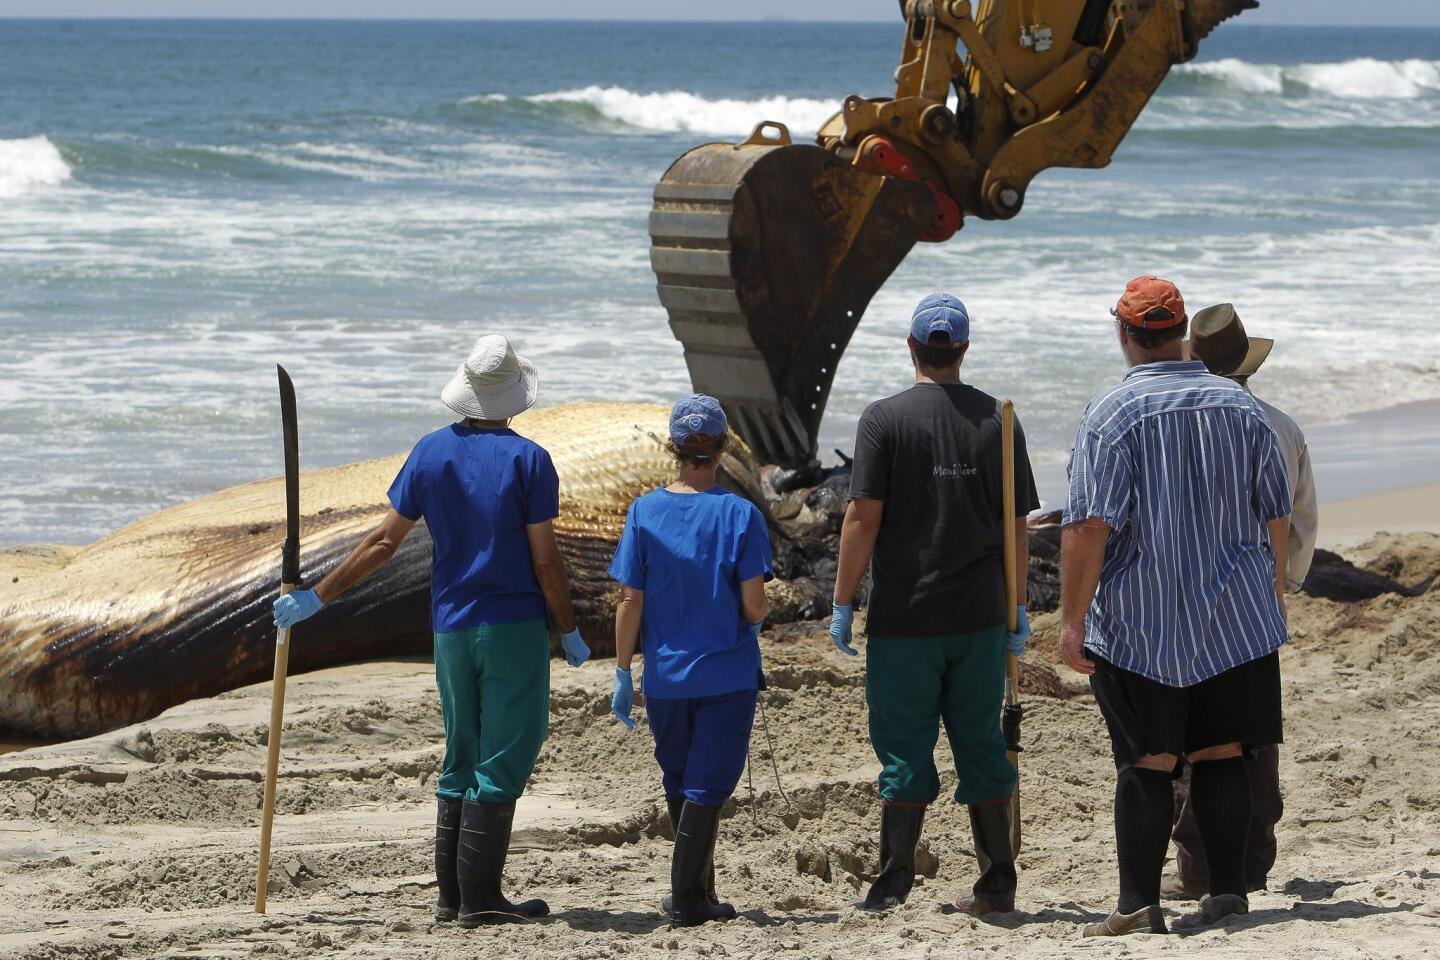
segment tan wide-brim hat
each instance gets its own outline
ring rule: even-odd
[[[446,406],[463,417],[486,420],[506,420],[523,412],[534,404],[538,393],[538,375],[535,367],[530,361],[516,355],[507,338],[497,335],[485,335],[476,341],[467,358],[443,388],[441,397]]]
[[[1255,374],[1268,356],[1274,345],[1273,339],[1249,337],[1232,303],[1223,303],[1197,311],[1192,320],[1190,338],[1182,342],[1182,354],[1185,358],[1202,360],[1211,373],[1228,377],[1242,377]]]

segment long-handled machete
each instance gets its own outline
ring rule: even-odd
[[[1012,633],[1018,631],[1018,589],[1016,565],[1016,516],[1014,444],[1014,403],[1008,398],[1003,401],[1001,410],[1002,432],[1002,454],[1003,556],[1008,630]],[[1010,802],[1012,833],[1012,851],[1017,857],[1022,846],[1019,778],[1020,728],[1024,710],[1018,699],[1018,662],[1015,654],[1006,653],[1005,705],[1002,716],[1002,728],[1009,758],[1017,773],[1016,787]]]
[[[265,914],[272,830],[283,718],[289,647],[289,628],[277,629],[266,770],[263,799],[261,832],[254,912]],[[282,552],[282,596],[299,587],[299,529],[300,523],[297,408],[293,384],[286,370],[277,364],[281,406],[285,473],[286,535]]]

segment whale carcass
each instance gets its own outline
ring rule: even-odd
[[[274,638],[269,605],[277,592],[283,524],[283,481],[278,477],[233,487],[144,517],[85,547],[25,547],[0,552],[0,727],[48,738],[86,735],[145,719],[178,702],[227,690],[269,676]],[[601,652],[610,647],[614,586],[605,574],[631,499],[671,479],[675,467],[662,447],[665,409],[644,404],[575,404],[535,411],[516,419],[514,428],[549,449],[561,479],[561,514],[556,523],[583,632]],[[421,523],[389,565],[296,630],[291,669],[302,670],[370,657],[428,652],[430,537]],[[386,510],[385,492],[405,457],[401,455],[306,472],[301,482],[303,576],[311,584],[341,560]],[[738,443],[724,464],[724,480],[738,492],[757,497],[761,480],[747,449]]]

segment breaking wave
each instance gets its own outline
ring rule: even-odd
[[[773,96],[751,100],[731,99],[709,99],[684,91],[639,93],[620,87],[589,86],[585,88],[545,93],[524,97],[489,94],[470,98],[463,103],[482,109],[554,107],[567,108],[589,117],[643,130],[728,135],[747,135],[760,120],[778,121],[791,127],[797,138],[810,135],[840,107],[839,101]]]
[[[38,187],[58,185],[70,179],[73,173],[56,146],[44,135],[27,138],[0,140],[0,198],[19,196]]]
[[[1180,86],[1201,86],[1249,96],[1317,95],[1341,99],[1413,99],[1440,94],[1440,62],[1415,59],[1392,61],[1363,58],[1333,63],[1259,64],[1228,58],[1179,66],[1174,72]]]
[[[1435,106],[1440,100],[1440,61],[1356,59],[1336,63],[1265,64],[1226,59],[1177,66],[1146,115],[1145,125],[1153,127],[1335,127],[1380,128],[1436,125]],[[494,120],[549,125],[558,121],[613,130],[624,129],[743,137],[759,120],[775,120],[789,125],[797,139],[806,139],[839,108],[839,102],[779,95],[752,99],[708,98],[683,90],[643,93],[616,86],[593,86],[524,96],[491,93],[465,99],[459,106],[486,123]],[[1425,100],[1424,114],[1416,115],[1404,102]]]

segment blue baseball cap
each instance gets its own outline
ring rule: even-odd
[[[921,344],[928,344],[931,336],[937,333],[944,334],[950,342],[956,344],[968,342],[969,334],[969,313],[962,301],[949,293],[936,293],[923,298],[916,307],[912,316],[910,336]]]
[[[670,414],[670,438],[679,445],[693,435],[702,434],[713,438],[725,435],[728,429],[728,420],[718,400],[708,395],[694,394],[685,397],[676,402]]]

